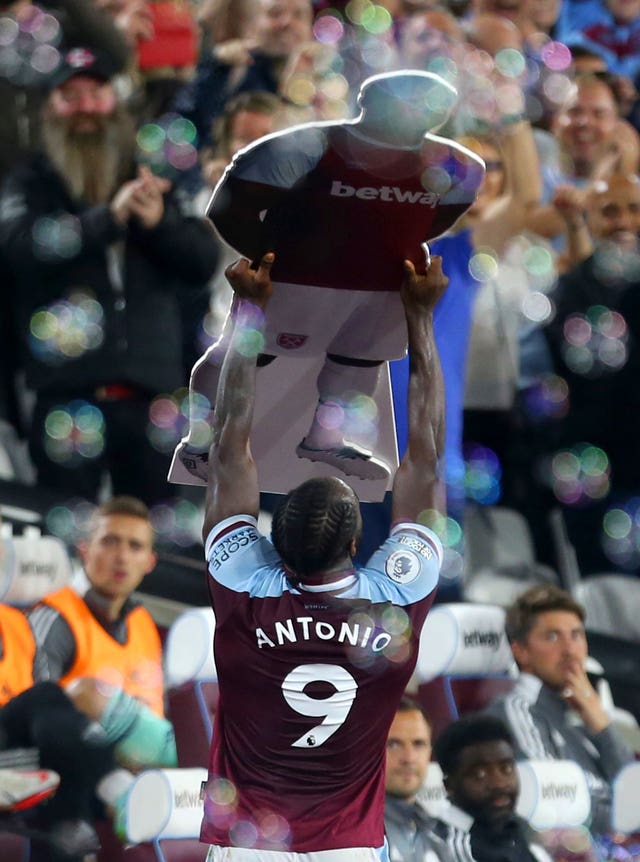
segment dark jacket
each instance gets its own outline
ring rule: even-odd
[[[181,307],[203,286],[215,269],[218,251],[211,230],[203,219],[183,217],[169,195],[165,195],[165,212],[159,224],[149,231],[133,220],[125,229],[114,222],[108,205],[94,206],[72,199],[62,178],[42,155],[9,175],[0,198],[0,243],[14,277],[17,326],[23,342],[27,384],[38,392],[50,393],[87,391],[108,383],[125,383],[150,393],[170,391],[183,385]],[[94,341],[77,353],[54,348],[40,329],[31,329],[35,312],[43,309],[64,316],[66,308],[76,314],[78,291],[83,299],[96,299],[99,306],[85,305],[71,322],[82,329],[85,323],[94,325],[86,331]],[[88,321],[81,316],[88,309]]]
[[[568,414],[559,422],[557,446],[571,446],[583,441],[602,448],[610,458],[613,487],[636,492],[640,484],[640,460],[637,456],[638,436],[640,432],[640,388],[637,383],[640,372],[640,267],[636,264],[627,275],[616,279],[610,251],[603,245],[591,257],[560,278],[552,297],[556,310],[553,319],[545,331],[551,349],[555,371],[568,383]],[[579,339],[572,347],[567,338],[566,325],[574,315],[583,318],[589,328],[587,337],[583,331],[578,334],[586,340],[584,344]],[[622,256],[618,254],[612,259],[621,266]],[[623,316],[621,321],[611,317],[610,312]]]
[[[533,675],[522,673],[512,691],[498,698],[487,708],[487,712],[505,721],[514,735],[516,755],[518,759],[562,759],[575,761],[586,773],[592,800],[592,831],[597,832],[608,832],[610,827],[611,784],[622,767],[633,760],[633,754],[612,724],[597,734],[590,733],[558,694]]]
[[[251,91],[265,91],[277,94],[278,86],[278,71],[283,62],[256,51],[252,53],[253,63],[247,66],[239,81],[234,74],[236,67],[220,62],[212,54],[199,62],[195,77],[178,94],[173,106],[175,110],[192,121],[196,127],[201,146],[212,142],[211,135],[212,122],[223,113],[226,102],[232,97],[242,92]]]
[[[487,829],[481,822],[475,820],[465,811],[452,804],[443,809],[436,823],[435,828],[438,835],[445,843],[455,862],[552,862],[551,857],[544,848],[540,837],[525,820],[514,814],[500,831]]]

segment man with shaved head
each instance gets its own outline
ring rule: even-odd
[[[465,35],[470,44],[494,57],[502,50],[514,50],[522,52],[523,48],[522,35],[514,22],[506,16],[494,13],[483,12],[470,18],[465,26]]]
[[[622,253],[636,255],[640,252],[639,246],[640,236],[640,180],[636,174],[615,174],[608,179],[597,182],[590,192],[587,203],[587,220],[592,234],[599,244],[611,243]]]
[[[617,173],[605,180],[597,182],[587,196],[586,210],[583,230],[589,230],[594,244],[593,254],[561,278],[554,294],[555,316],[546,330],[556,370],[569,384],[569,411],[560,423],[558,444],[570,447],[584,441],[603,450],[606,461],[607,483],[595,497],[585,496],[587,506],[567,507],[566,518],[583,572],[608,571],[613,567],[633,565],[633,559],[619,556],[622,549],[603,533],[603,516],[613,504],[622,505],[640,491],[640,464],[637,454],[637,442],[640,431],[640,396],[637,383],[640,363],[640,182],[637,175]]]
[[[393,480],[391,535],[362,569],[352,564],[363,524],[354,490],[338,477],[311,479],[289,492],[274,513],[271,542],[258,532],[258,478],[249,443],[255,394],[256,359],[273,288],[270,273],[275,255],[267,253],[254,271],[245,258],[226,270],[234,291],[233,330],[221,373],[216,402],[214,438],[210,453],[204,536],[210,596],[216,619],[215,648],[220,694],[204,799],[203,841],[210,844],[209,862],[284,860],[288,862],[373,862],[384,857],[384,764],[388,730],[416,662],[422,624],[434,597],[442,554],[440,540],[426,525],[442,507],[438,465],[444,442],[443,385],[433,333],[433,309],[447,285],[440,258],[434,256],[421,276],[407,259],[400,291],[405,315],[411,361],[408,407],[410,443]]]

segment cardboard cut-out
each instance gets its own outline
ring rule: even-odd
[[[362,113],[354,120],[305,124],[261,138],[236,154],[213,193],[207,212],[222,240],[255,263],[268,251],[276,252],[271,274],[275,292],[267,308],[264,354],[277,357],[268,367],[259,370],[257,407],[252,444],[262,491],[285,492],[294,486],[293,471],[304,479],[338,471],[335,457],[323,463],[295,457],[298,444],[338,451],[352,443],[374,455],[345,459],[344,473],[363,477],[364,500],[382,499],[397,463],[392,403],[385,361],[403,356],[406,350],[406,326],[400,296],[404,259],[412,260],[418,271],[424,271],[426,243],[448,230],[473,202],[484,175],[484,162],[467,148],[433,133],[447,120],[457,98],[455,88],[434,73],[403,71],[373,76],[362,84],[357,100]],[[337,429],[330,443],[316,443],[327,438],[314,412],[318,391],[309,378],[308,405],[280,396],[306,376],[292,366],[303,357],[317,358],[319,403],[343,404],[360,392],[378,405],[378,437],[358,440],[358,428]],[[214,403],[219,371],[226,347],[225,335],[194,366],[189,387]],[[185,443],[177,449],[168,479],[189,484],[205,484],[207,471],[201,468],[192,474],[180,463]],[[280,403],[277,417],[270,414],[269,401]],[[288,432],[294,426],[298,439],[290,446]],[[376,459],[383,463],[380,471],[371,468]],[[270,382],[278,391],[262,391]],[[301,413],[308,419],[306,435]],[[263,433],[272,441],[263,445]],[[378,376],[371,369],[380,363]]]

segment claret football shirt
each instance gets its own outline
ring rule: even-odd
[[[210,844],[303,852],[353,847],[382,847],[383,841],[384,762],[388,729],[416,662],[421,627],[433,600],[443,552],[436,534],[417,524],[399,524],[364,567],[343,572],[330,584],[297,584],[289,579],[271,542],[259,533],[255,519],[240,514],[215,526],[206,543],[209,588],[216,621],[214,645],[219,682],[219,702],[215,720],[201,839]]]

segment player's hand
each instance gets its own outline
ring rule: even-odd
[[[263,308],[265,307],[273,291],[270,275],[271,268],[275,258],[274,254],[270,252],[263,256],[257,269],[252,269],[249,261],[243,258],[228,266],[225,271],[225,275],[237,297],[247,300]]]
[[[566,682],[562,695],[567,703],[578,712],[588,729],[593,733],[598,733],[610,724],[610,719],[604,709],[596,691],[592,685],[583,667],[576,667],[567,673]]]
[[[401,296],[406,310],[419,309],[427,311],[432,311],[443,294],[449,282],[448,278],[442,271],[442,258],[437,255],[429,257],[426,263],[426,272],[422,274],[417,273],[414,264],[409,260],[404,260],[404,277],[401,287]]]

